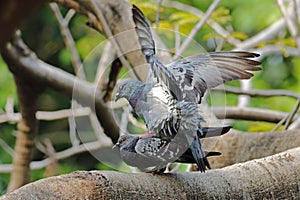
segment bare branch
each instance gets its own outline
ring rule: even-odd
[[[300,106],[300,98],[299,98],[296,103],[296,104],[292,110],[289,114],[284,127],[284,130],[287,130],[294,118],[294,117],[298,111]]]
[[[0,138],[0,147],[13,157],[14,151],[5,141]]]
[[[108,41],[105,45],[101,55],[101,57],[98,64],[97,71],[95,79],[95,82],[100,90],[102,91],[105,89],[108,78],[107,79],[106,71],[108,67],[115,58],[116,56],[115,50],[114,50],[112,45],[111,42]]]
[[[170,7],[176,8],[176,9],[191,13],[202,18],[204,17],[204,13],[200,10],[194,7],[175,1],[168,1],[164,0],[163,5]],[[220,35],[224,38],[226,39],[226,41],[235,46],[237,46],[240,42],[240,41],[232,37],[228,31],[227,31],[221,26],[217,23],[211,19],[208,19],[207,22],[208,25],[216,31],[216,33]]]
[[[75,71],[75,72],[80,78],[85,79],[85,76],[82,70],[80,70],[81,62],[79,54],[75,46],[75,43],[71,33],[68,27],[68,25],[70,18],[71,15],[68,15],[68,20],[64,19],[61,13],[57,4],[55,3],[50,3],[50,6],[54,13],[56,17],[60,28],[61,34],[62,35],[67,48],[68,48],[71,54],[72,65]]]
[[[134,23],[131,16],[132,14],[130,5],[125,1],[120,1],[98,0],[99,3],[96,9],[100,9],[103,14],[111,32],[113,37],[117,42],[122,52],[133,66],[137,67],[139,68],[132,68],[140,78],[144,81],[146,80],[146,74],[145,72],[147,67],[145,58],[140,50],[140,46],[137,35],[134,29]],[[91,1],[79,0],[75,1],[71,0],[53,0],[53,2],[56,2],[61,5],[70,8],[72,8],[78,12],[83,14],[88,17],[93,28],[102,33],[104,32],[102,21],[100,22],[99,16],[95,14],[96,10],[92,8]],[[105,35],[108,37],[111,35]]]
[[[24,197],[56,199],[71,199],[75,196],[79,199],[100,199],[104,198],[111,199],[210,199],[280,199],[298,198],[299,194],[299,183],[300,179],[299,175],[300,167],[300,149],[296,148],[279,154],[265,158],[231,166],[226,168],[209,171],[208,173],[170,173],[162,175],[153,175],[145,173],[126,173],[107,171],[78,171],[70,174],[44,179],[25,186],[0,198],[8,200]]]
[[[59,152],[56,153],[55,156],[57,160],[62,160],[81,153],[86,152],[97,150],[101,148],[107,147],[111,147],[112,145],[112,143],[111,142],[107,143],[102,141],[95,141],[91,142],[79,145],[80,146],[76,146],[70,147],[70,148],[63,151]],[[44,168],[51,163],[51,159],[50,158],[46,158],[46,159],[39,161],[32,161],[30,164],[30,169],[40,169]],[[0,172],[3,173],[9,173],[12,171],[13,167],[13,165],[11,164],[1,164],[0,167]]]
[[[243,50],[244,48],[244,50],[253,48],[262,42],[267,41],[273,38],[281,31],[285,28],[286,28],[285,23],[283,18],[280,19],[260,32],[254,36],[242,42],[236,46],[236,49]]]
[[[249,105],[250,101],[250,96],[246,95],[239,95],[238,98],[238,107],[247,107]],[[252,83],[251,79],[247,79],[249,80],[240,80],[241,88],[241,90],[246,91],[251,91],[252,87]]]
[[[259,53],[260,55],[260,59],[264,59],[263,58],[273,54],[284,54],[288,56],[299,56],[300,54],[300,53],[297,48],[289,47],[290,46],[276,45],[268,45],[258,49],[253,49],[253,51]]]
[[[158,3],[157,8],[156,17],[155,24],[157,29],[159,27],[159,23],[160,19],[159,20],[160,16],[160,10],[162,3],[163,0],[159,0]]]
[[[100,8],[98,7],[101,7],[101,4],[97,4],[94,0],[90,0],[91,5],[93,9],[100,21],[105,33],[114,47],[118,56],[118,57],[122,63],[127,69],[129,74],[132,78],[139,79],[140,79],[137,74],[136,75],[130,66],[124,56],[124,54],[120,48],[119,45],[114,37],[106,20]]]
[[[28,49],[28,47],[20,40],[14,45],[8,45],[7,51],[5,52],[5,56],[6,60],[11,61],[15,64],[10,67],[12,72],[16,75],[20,74],[25,77],[30,78],[36,81],[35,85],[39,85],[37,83],[41,85],[46,85],[60,91],[63,94],[75,99],[79,102],[84,106],[89,106],[92,110],[94,107],[98,118],[106,134],[115,142],[116,142],[119,136],[118,127],[115,121],[110,109],[103,103],[101,93],[94,84],[89,83],[85,81],[78,79],[72,75],[64,71],[50,65],[38,59],[34,53]],[[28,52],[25,55],[24,52]]]
[[[295,26],[291,18],[290,17],[286,8],[283,1],[281,0],[277,0],[277,3],[284,19],[287,27],[290,33],[294,39],[297,44],[298,48],[299,50],[300,48],[300,37],[298,35],[298,30]],[[293,12],[295,10],[291,9],[295,7],[293,6],[296,6],[293,1],[291,1],[288,10],[289,8],[289,12]]]
[[[212,107],[212,109],[215,114],[218,118],[225,119],[239,119],[243,120],[262,121],[274,123],[277,123],[281,120],[288,115],[288,113],[277,111],[270,110],[257,108],[234,107],[229,106],[228,105],[225,109],[226,112],[224,114],[224,108],[220,107]],[[297,119],[300,116],[296,115]]]
[[[176,55],[174,55],[174,60],[178,59],[179,57],[189,45],[192,41],[194,37],[201,28],[206,22],[212,13],[216,8],[218,4],[219,4],[221,0],[214,0],[212,4],[210,6],[201,20],[197,23],[188,36],[179,49]]]
[[[244,95],[248,95],[254,97],[269,97],[280,96],[284,96],[291,97],[297,99],[300,97],[300,95],[288,90],[263,90],[253,89],[248,91],[244,91],[239,88],[234,87],[230,86],[225,86],[223,87],[217,87],[213,89],[213,91],[226,92],[239,95],[243,94]]]

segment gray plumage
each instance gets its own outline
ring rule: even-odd
[[[190,149],[184,150],[183,154],[182,152],[183,150],[181,145],[179,145],[171,141],[167,141],[155,136],[142,136],[128,135],[129,134],[120,136],[118,141],[113,148],[119,147],[120,151],[120,154],[123,161],[127,164],[138,168],[143,171],[150,172],[163,172],[166,167],[168,163],[174,162],[189,163],[196,163],[194,158]],[[210,167],[208,162],[207,157],[221,155],[221,153],[217,152],[205,152],[205,157],[204,162],[206,167]],[[229,129],[227,129],[222,133],[226,133]],[[212,136],[211,134],[206,136]]]
[[[155,80],[149,80],[145,83],[135,80],[126,80],[117,87],[116,100],[123,97],[127,99],[137,115],[143,119],[150,133],[155,134],[159,140],[165,141],[168,147],[162,148],[164,152],[169,152],[170,145],[172,146],[177,145],[180,151],[176,153],[172,152],[173,157],[164,156],[165,162],[158,157],[152,163],[161,162],[161,165],[157,164],[158,168],[165,164],[176,160],[189,148],[200,171],[205,171],[206,166],[209,166],[204,152],[199,139],[203,134],[203,130],[201,124],[204,120],[199,113],[197,104],[200,103],[205,91],[228,81],[240,79],[249,79],[254,75],[248,71],[259,70],[259,62],[248,58],[258,57],[258,54],[246,52],[217,52],[198,55],[189,57],[175,61],[165,66],[158,59],[155,54],[155,48],[150,26],[142,13],[137,7],[133,6],[133,19],[136,25],[136,31],[138,35],[142,50],[153,74]],[[142,154],[137,147],[136,151],[138,155]],[[142,147],[142,144],[147,146],[148,144],[141,143],[137,146]]]

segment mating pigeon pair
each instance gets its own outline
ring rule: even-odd
[[[258,66],[260,62],[249,59],[259,56],[258,54],[238,51],[226,52],[217,52],[198,55],[189,57],[175,61],[165,66],[159,60],[155,54],[155,45],[152,37],[150,25],[143,14],[137,7],[132,5],[133,19],[136,25],[135,29],[139,38],[141,49],[146,58],[154,77],[154,80],[149,80],[145,83],[140,81],[131,79],[123,82],[117,87],[116,101],[120,98],[126,98],[138,116],[143,119],[150,133],[144,136],[122,135],[115,146],[119,147],[122,159],[126,163],[131,166],[137,167],[144,171],[152,171],[160,172],[164,170],[167,164],[173,162],[196,163],[200,171],[204,172],[206,168],[210,168],[206,156],[219,155],[217,152],[208,153],[203,151],[200,138],[209,137],[220,135],[229,131],[230,127],[210,128],[201,127],[201,124],[204,120],[199,113],[198,106],[206,90],[217,86],[228,81],[240,79],[249,79],[254,75],[247,71],[253,71],[260,70]]]

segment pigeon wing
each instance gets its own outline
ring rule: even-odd
[[[133,15],[133,19],[135,23],[135,29],[137,33],[141,47],[142,52],[145,56],[147,62],[150,67],[151,70],[157,83],[164,84],[167,86],[172,93],[173,96],[180,100],[183,98],[182,95],[183,94],[181,90],[178,86],[176,82],[176,80],[174,76],[159,60],[155,54],[155,44],[152,35],[151,31],[151,27],[149,23],[141,11],[134,4],[132,10]],[[153,80],[148,80],[149,83]]]
[[[201,103],[201,98],[204,94],[206,90],[217,86],[223,83],[234,80],[243,79],[249,79],[254,75],[248,71],[256,71],[261,69],[256,66],[260,64],[260,62],[254,60],[248,59],[260,56],[257,54],[248,52],[236,51],[231,51],[227,52],[216,52],[187,57],[176,61],[171,63],[166,66],[175,78],[179,88],[181,89],[186,100],[193,102]]]

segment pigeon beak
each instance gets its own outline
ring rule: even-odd
[[[120,143],[116,143],[112,148],[113,150],[120,147]]]

